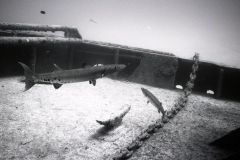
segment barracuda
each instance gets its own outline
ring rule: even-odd
[[[146,89],[142,88],[141,89],[143,93],[148,99],[147,103],[149,103],[149,102],[156,107],[159,113],[161,112],[163,114],[162,119],[165,117],[166,111],[164,111],[162,104],[151,92]]]
[[[31,87],[37,83],[46,84],[53,84],[55,89],[61,88],[60,87],[64,84],[69,83],[73,83],[87,81],[92,81],[120,71],[126,67],[124,64],[114,64],[99,66],[90,67],[77,69],[68,70],[64,70],[60,68],[55,64],[54,63],[54,68],[53,72],[47,73],[37,74],[30,70],[29,67],[24,64],[20,62],[17,62],[23,67],[24,71],[24,76],[26,77],[25,84],[25,91],[29,90]]]

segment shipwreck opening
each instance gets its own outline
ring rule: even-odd
[[[9,47],[5,46],[7,47],[0,47],[0,69],[0,77],[13,76],[18,76],[23,75],[23,70],[18,62],[21,62],[26,64],[29,66],[30,66],[32,59],[33,61],[34,55],[33,53],[32,55],[32,49],[28,47]]]

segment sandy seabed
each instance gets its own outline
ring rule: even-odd
[[[0,78],[0,159],[47,159],[51,160],[66,159],[100,160],[111,159],[123,148],[129,144],[145,129],[161,117],[154,106],[147,104],[147,99],[143,95],[141,91],[141,87],[147,88],[162,102],[165,110],[170,109],[182,92],[178,90],[170,90],[152,87],[144,85],[114,80],[106,78],[97,80],[97,86],[92,86],[87,82],[67,84],[56,90],[53,86],[38,84],[34,86],[29,90],[23,93],[24,83],[18,82],[22,77]],[[231,101],[217,100],[208,96],[196,95],[194,94],[189,96],[189,101],[186,107],[182,110],[162,128],[152,135],[149,139],[144,142],[143,146],[136,151],[130,159],[135,160],[142,159],[221,159],[232,152],[208,145],[212,141],[239,127],[240,127],[240,103]],[[107,130],[96,122],[96,120],[105,120],[119,115],[122,111],[126,109],[126,105],[130,105],[131,109],[128,114],[124,117],[122,123],[112,130]]]

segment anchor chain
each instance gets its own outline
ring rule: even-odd
[[[194,86],[194,80],[195,80],[197,76],[196,75],[197,70],[198,72],[199,55],[200,54],[196,53],[195,54],[193,58],[194,64],[192,66],[192,72],[190,74],[190,79],[186,84],[186,86],[184,90],[184,94],[179,98],[177,103],[175,103],[174,107],[169,111],[168,111],[166,116],[169,118],[173,118],[176,113],[181,110],[181,108],[185,107],[188,100],[189,95],[192,93],[192,90]]]
[[[178,113],[181,109],[181,108],[185,107],[188,100],[188,96],[192,93],[192,90],[194,86],[194,81],[196,78],[196,73],[198,69],[199,55],[200,54],[196,53],[195,54],[193,58],[194,63],[192,67],[192,71],[190,75],[190,80],[186,83],[186,87],[184,90],[184,94],[180,97],[175,105],[170,109],[171,110],[166,112],[166,117],[162,120],[158,120],[153,124],[149,125],[147,129],[143,130],[138,137],[134,140],[125,148],[119,151],[121,152],[116,156],[112,159],[114,160],[125,160],[131,157],[134,152],[139,148],[142,146],[143,142],[149,138],[153,133],[157,132],[157,130],[163,127],[164,127],[164,123],[166,123]]]

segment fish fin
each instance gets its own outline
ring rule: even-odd
[[[93,87],[94,86],[96,85],[96,79],[92,80]]]
[[[91,81],[90,79],[89,84],[93,84],[94,87],[96,84],[96,80],[94,79],[92,80]]]
[[[148,99],[147,104],[151,102],[149,101]]]
[[[61,87],[63,85],[61,84],[55,83],[53,84],[55,89],[57,89]]]
[[[26,80],[25,83],[25,88],[24,92],[28,90],[33,86],[36,84],[30,80]]]
[[[29,68],[29,67],[24,64],[20,62],[17,62],[23,67],[24,71],[24,76],[26,77],[25,84],[25,90],[23,91],[26,91],[30,89],[35,83],[33,81],[33,76],[37,75]]]
[[[54,63],[54,67],[53,72],[59,71],[63,71],[63,69],[62,69],[55,64]]]
[[[103,78],[105,75],[106,69],[106,67],[102,73],[101,74]]]

